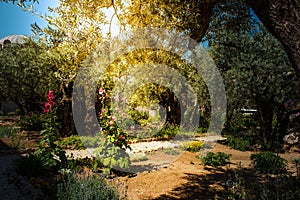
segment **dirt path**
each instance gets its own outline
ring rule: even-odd
[[[238,168],[239,164],[243,168],[249,168],[251,165],[250,155],[254,152],[243,152],[234,150],[226,146],[220,144],[216,144],[212,152],[222,152],[232,154],[231,160],[231,164],[220,169],[215,169],[207,167],[203,167],[200,163],[200,160],[196,158],[197,153],[184,152],[184,154],[176,161],[165,168],[160,169],[156,171],[146,172],[141,173],[134,177],[130,178],[124,178],[123,180],[127,182],[128,188],[128,200],[155,199],[201,199],[205,200],[212,199],[223,196],[226,189],[226,182],[231,176],[230,171]],[[295,153],[293,154],[284,154],[283,157],[289,161],[298,156],[299,158],[299,154]],[[288,169],[291,171],[295,171],[291,164]]]

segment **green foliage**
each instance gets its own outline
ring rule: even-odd
[[[214,166],[212,167],[225,166],[230,160],[231,154],[227,154],[222,152],[212,153],[214,152],[208,152],[206,156],[205,156],[201,159],[204,166]]]
[[[130,161],[133,162],[139,162],[148,160],[147,155],[144,153],[135,153],[131,155],[130,156]]]
[[[72,136],[62,139],[64,140],[59,141],[59,144],[58,144],[61,148],[66,149],[78,150],[82,150],[86,149],[83,143],[82,142],[81,138],[77,135],[72,135]]]
[[[297,158],[293,159],[293,161],[294,165],[295,164],[297,175],[297,176],[300,180],[300,158]]]
[[[52,62],[49,62],[48,58],[49,58],[46,45],[28,40],[27,42],[21,46],[18,45],[3,49],[0,52],[0,93],[2,99],[9,99],[15,102],[19,107],[22,114],[34,111],[38,112],[42,110],[42,104],[46,93],[50,85],[55,82]]]
[[[88,148],[95,148],[99,145],[100,141],[100,137],[97,135],[94,137],[88,136],[84,136],[80,137],[80,139],[83,145]]]
[[[173,148],[164,148],[163,151],[165,154],[170,155],[178,155],[179,153],[180,152]]]
[[[135,110],[131,110],[130,113],[131,116],[135,123],[136,124],[143,126],[145,126],[151,121],[151,117],[150,117],[148,112]]]
[[[276,38],[272,36],[257,18],[252,13],[249,6],[242,1],[228,1],[224,2],[219,2],[214,9],[214,15],[212,18],[210,26],[206,36],[208,40],[210,52],[223,76],[227,92],[228,119],[227,124],[234,132],[238,132],[242,129],[254,131],[246,127],[240,126],[241,122],[235,123],[229,120],[239,119],[241,115],[234,113],[243,108],[254,108],[258,110],[256,119],[259,123],[261,136],[265,141],[274,139],[270,135],[276,130],[273,119],[276,118],[278,123],[285,123],[279,115],[281,106],[289,99],[298,99],[295,95],[296,87],[296,75],[281,44]],[[241,16],[237,17],[237,12],[246,18],[240,25],[236,26],[230,26],[237,22]]]
[[[230,134],[239,135],[243,134],[243,135],[247,134],[247,135],[251,134],[255,134],[257,131],[257,127],[259,127],[259,125],[257,119],[256,120],[255,115],[248,115],[237,111],[233,113],[232,114],[230,121],[226,122],[230,125],[226,127],[226,132],[228,132]]]
[[[197,133],[202,134],[202,133],[206,133],[208,129],[209,128],[204,127],[200,127],[197,129]]]
[[[42,131],[41,129],[40,133],[42,136],[41,140],[39,141],[39,145],[37,150],[34,153],[35,156],[41,159],[43,163],[45,168],[49,169],[58,168],[62,168],[66,167],[67,163],[67,158],[65,154],[65,152],[59,145],[55,144],[61,140],[58,129],[59,128],[59,124],[57,121],[56,110],[54,109],[50,111],[52,112],[40,114],[43,115],[43,116],[44,121],[42,123]]]
[[[179,127],[177,126],[178,125],[172,124],[167,123],[158,133],[153,136],[158,137],[160,137],[165,139],[169,139],[174,137],[178,134],[179,130]]]
[[[203,141],[193,141],[191,142],[186,142],[181,145],[181,149],[182,148],[187,151],[194,152],[199,152],[201,149],[204,143]]]
[[[108,184],[103,177],[95,175],[84,176],[80,176],[72,173],[67,173],[64,177],[61,183],[58,184],[57,189],[57,196],[58,200],[67,200],[65,199],[74,200],[118,200],[119,196],[118,192],[116,188]]]
[[[15,167],[16,172],[24,176],[31,177],[41,176],[45,174],[46,172],[45,164],[43,162],[40,158],[32,154],[30,154],[26,156],[16,160],[15,163],[14,162],[16,169]]]
[[[96,155],[96,159],[97,159],[106,167],[105,172],[110,172],[110,170],[116,167],[119,168],[128,168],[130,163],[129,156],[123,149],[116,145],[110,142],[110,141],[106,136],[102,137],[99,145],[94,152]]]
[[[98,159],[85,157],[86,158],[77,158],[75,159],[72,155],[70,159],[70,157],[68,157],[68,160],[66,168],[61,170],[79,171],[83,170],[83,167],[86,167],[94,171],[94,172],[98,172],[98,169],[104,167],[103,165]]]
[[[252,138],[250,137],[245,137],[247,136],[242,137],[241,135],[241,137],[235,136],[228,136],[226,140],[226,144],[236,150],[244,151],[249,150],[250,150],[250,146],[252,145]]]
[[[253,154],[251,155],[251,159],[254,164],[255,169],[259,171],[260,172],[270,174],[282,174],[287,173],[287,168],[286,170],[287,165],[287,161],[279,156],[271,152],[260,152],[262,153]]]
[[[8,138],[15,136],[17,131],[19,130],[13,127],[0,126],[0,137],[10,137]]]
[[[21,115],[20,120],[18,120],[17,124],[20,128],[21,130],[30,131],[40,131],[42,128],[42,123],[43,119],[42,119],[44,115],[37,114],[31,113],[33,114],[22,116]]]

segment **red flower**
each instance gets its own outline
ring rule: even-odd
[[[49,90],[48,93],[47,98],[48,96],[48,101],[52,101],[51,102],[55,99],[54,90]]]
[[[53,108],[55,103],[51,101],[47,102],[44,104],[44,111],[45,113],[49,113],[52,108]]]
[[[107,131],[103,131],[103,134],[106,135],[109,133]]]
[[[123,135],[120,135],[119,138],[121,141],[123,139]]]

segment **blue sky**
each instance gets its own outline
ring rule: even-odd
[[[31,33],[31,27],[30,25],[36,22],[39,26],[44,27],[47,25],[46,21],[37,16],[34,15],[30,13],[24,11],[18,6],[9,1],[7,2],[9,3],[1,2],[0,3],[0,39],[8,35],[15,34],[30,35]],[[40,0],[40,4],[35,4],[35,9],[38,13],[45,14],[49,14],[48,11],[48,6],[54,7],[58,5],[58,0]]]

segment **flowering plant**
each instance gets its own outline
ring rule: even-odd
[[[101,109],[99,113],[99,116],[100,130],[110,142],[119,147],[123,149],[130,148],[127,144],[126,139],[128,139],[128,133],[124,132],[117,124],[118,117],[114,115],[111,115],[112,111],[112,110],[111,106],[106,106],[104,101],[106,96],[106,90],[100,87],[99,91],[99,95],[100,95],[99,99],[101,104]]]
[[[39,157],[45,164],[47,168],[50,168],[56,166],[60,163],[61,167],[62,167],[66,165],[67,159],[65,153],[55,142],[60,140],[59,129],[59,124],[57,121],[57,116],[54,102],[55,98],[54,92],[53,90],[49,90],[47,96],[48,101],[44,104],[44,114],[42,114],[43,120],[42,125],[42,129],[40,133],[42,137],[39,143],[39,148],[34,152],[35,156]],[[55,157],[59,157],[58,161]]]
[[[55,97],[54,92],[54,90],[49,90],[47,95],[48,99],[48,100],[44,105],[44,111],[45,113],[49,113],[54,107],[55,103],[54,102]]]

